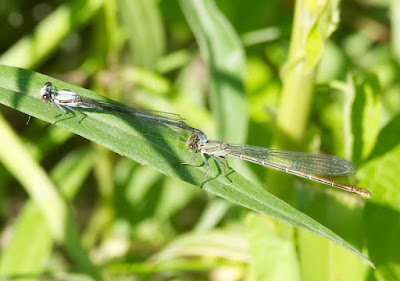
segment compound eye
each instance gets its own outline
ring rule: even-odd
[[[48,82],[42,87],[41,92],[41,99],[45,102],[46,102],[50,101],[51,97],[51,92],[52,84],[49,82]]]
[[[50,100],[50,94],[48,93],[43,93],[41,96],[42,101],[47,102]]]

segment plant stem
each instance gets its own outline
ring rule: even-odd
[[[281,149],[300,149],[303,143],[307,124],[310,113],[315,76],[315,67],[306,70],[306,60],[305,47],[307,39],[311,26],[306,24],[315,22],[309,18],[312,17],[306,8],[304,0],[296,0],[294,22],[288,60],[282,72],[283,87],[276,127],[277,131],[274,146]],[[274,188],[272,192],[290,203],[294,203],[294,190],[291,184],[285,184],[282,180],[282,175],[275,174],[271,174],[269,182],[270,186]]]

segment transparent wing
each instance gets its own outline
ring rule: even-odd
[[[186,135],[186,131],[197,134],[200,138],[206,141],[207,139],[206,135],[201,131],[188,125],[184,121],[185,119],[178,114],[146,109],[130,107],[125,105],[110,101],[104,101],[87,99],[81,98],[82,107],[90,108],[106,112],[116,112],[124,114],[142,120],[147,120],[152,121],[147,123],[149,127],[156,127],[160,129],[164,126],[168,127],[174,131],[176,136],[177,135],[181,136]],[[157,125],[157,123],[161,124],[162,126]]]
[[[242,154],[247,155],[275,164],[288,168],[301,171],[307,173],[323,175],[342,176],[353,174],[357,171],[357,166],[351,162],[339,157],[330,155],[305,153],[280,150],[247,145],[237,145],[227,144],[227,150],[236,154]]]
[[[156,117],[160,118],[164,120],[167,120],[175,122],[183,122],[185,119],[178,114],[147,109],[139,108],[132,107],[114,102],[94,100],[82,99],[82,102],[85,103],[94,105],[93,108],[108,110],[115,111],[121,113],[133,115],[144,115]]]

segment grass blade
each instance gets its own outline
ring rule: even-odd
[[[204,165],[196,167],[177,165],[191,158],[191,153],[189,153],[184,145],[184,140],[163,130],[150,132],[148,128],[149,123],[131,118],[98,112],[85,112],[86,116],[79,124],[71,114],[56,125],[65,127],[73,132],[102,145],[118,153],[142,164],[153,168],[166,175],[175,177],[197,186],[201,184],[206,169]],[[204,183],[204,189],[241,206],[272,217],[279,220],[310,231],[329,239],[344,247],[359,256],[371,266],[374,266],[366,257],[340,237],[327,228],[241,176],[233,171],[229,173],[229,182],[223,175],[220,169],[214,162],[210,160],[211,171],[209,179]],[[59,112],[57,111],[43,112],[49,105],[43,103],[38,97],[40,89],[45,82],[50,81],[59,88],[66,88],[76,92],[85,97],[102,98],[95,93],[31,71],[5,66],[0,66],[0,102],[23,112],[47,121],[54,121]],[[197,159],[196,163],[201,165],[201,159]]]

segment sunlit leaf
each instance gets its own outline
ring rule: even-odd
[[[56,124],[66,128],[77,134],[102,145],[120,154],[140,163],[151,167],[167,175],[175,177],[195,185],[200,186],[206,170],[206,166],[198,167],[192,167],[178,164],[188,160],[191,156],[184,145],[185,141],[182,135],[173,135],[178,131],[165,130],[160,126],[150,130],[149,126],[156,126],[151,122],[105,112],[97,112],[87,110],[83,119],[78,122],[72,114],[66,116]],[[213,161],[209,161],[212,171],[204,185],[204,189],[232,202],[255,211],[259,212],[301,228],[314,232],[339,244],[356,254],[372,266],[371,262],[357,250],[333,232],[269,193],[260,187],[252,183],[233,171],[229,172],[229,181]],[[0,70],[0,102],[4,104],[41,119],[54,122],[60,113],[57,108],[43,113],[43,109],[48,109],[50,105],[43,103],[38,97],[41,87],[45,82],[50,81],[58,88],[71,90],[85,97],[98,98],[104,98],[95,93],[37,73],[12,67],[2,66]],[[201,159],[197,159],[197,164],[201,164]]]

